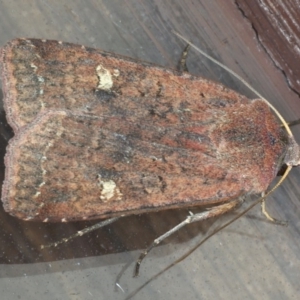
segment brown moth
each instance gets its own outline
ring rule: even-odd
[[[4,93],[4,104],[8,121],[15,133],[15,137],[10,141],[5,158],[6,171],[2,192],[2,199],[5,210],[12,215],[25,220],[58,222],[115,217],[124,215],[183,207],[201,206],[213,208],[204,218],[223,213],[233,208],[247,196],[265,192],[283,164],[299,165],[299,148],[293,138],[284,131],[266,103],[262,99],[251,100],[217,83],[186,73],[178,72],[99,50],[63,42],[33,39],[15,39],[1,49],[2,76]]]

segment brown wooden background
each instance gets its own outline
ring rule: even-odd
[[[174,68],[185,44],[170,32],[176,30],[239,74],[275,105],[287,120],[300,119],[299,79],[299,9],[296,5],[296,0],[284,1],[232,0],[224,1],[184,0],[165,1],[151,0],[120,1],[114,0],[93,0],[13,1],[0,1],[0,47],[13,37],[31,37],[62,40],[99,48],[169,67]],[[123,299],[200,240],[204,224],[194,224],[169,239],[161,246],[153,250],[142,266],[140,278],[132,279],[133,263],[121,279],[120,283],[124,291],[115,291],[114,281],[124,265],[136,259],[140,251],[154,239],[183,219],[188,211],[180,210],[128,217],[115,224],[55,249],[39,251],[40,245],[68,236],[89,223],[53,224],[30,223],[17,220],[2,211],[0,217],[0,294],[3,299]],[[185,260],[145,286],[133,299],[298,299],[300,292],[300,207],[299,170],[295,169],[287,180],[268,200],[269,211],[278,218],[289,221],[289,227],[275,226],[261,217],[259,207],[210,240]],[[251,97],[251,93],[236,80],[198,54],[191,51],[188,62],[190,72],[212,79]],[[6,142],[10,136],[2,111],[0,129],[0,150],[3,158]],[[300,128],[294,128],[296,138],[300,143]],[[1,159],[1,175],[3,178],[3,163]]]

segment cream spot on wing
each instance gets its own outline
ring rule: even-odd
[[[44,77],[40,76],[37,77],[39,82],[42,83],[46,82],[45,81]]]
[[[110,91],[113,85],[112,75],[111,74],[109,70],[105,69],[102,65],[98,65],[96,68],[96,72],[99,79],[98,85],[97,88],[101,90]]]
[[[35,195],[34,194],[33,198],[37,198],[41,193],[40,191],[37,191]]]
[[[30,64],[31,68],[35,69],[34,70],[35,73],[37,69],[37,66],[33,63]]]
[[[38,185],[40,186],[38,187],[41,187],[46,184],[44,181]],[[43,170],[42,174],[46,174],[48,172],[45,170]],[[44,171],[45,171],[45,172],[44,173]]]
[[[120,71],[118,69],[114,69],[113,72],[113,76],[118,77],[120,75]]]
[[[121,200],[122,198],[122,194],[116,184],[113,180],[102,180],[100,174],[98,179],[99,181],[99,183],[98,184],[101,190],[101,192],[100,199],[104,202],[112,201],[117,200]]]

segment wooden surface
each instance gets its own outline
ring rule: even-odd
[[[276,66],[257,38],[253,20],[249,22],[246,9],[242,12],[235,1],[163,1],[118,1],[114,0],[98,1],[0,1],[0,46],[15,37],[30,37],[63,40],[95,47],[173,68],[175,67],[185,44],[172,34],[171,30],[177,31],[239,74],[279,109],[285,119],[292,120],[300,117],[299,96],[287,83],[286,77]],[[0,291],[2,299],[124,299],[157,273],[194,246],[202,237],[202,233],[209,224],[194,224],[184,229],[151,252],[142,265],[140,278],[132,278],[133,262],[138,256],[141,249],[150,244],[153,239],[184,219],[188,210],[179,210],[128,217],[110,226],[57,248],[41,251],[40,246],[69,235],[91,223],[48,224],[19,221],[2,211],[0,218]],[[299,220],[300,210],[299,170],[295,169],[286,181],[268,200],[269,213],[290,223],[287,227],[272,225],[264,219],[257,208],[211,239],[186,259],[143,287],[132,299],[297,299],[300,291],[300,224]],[[242,84],[192,50],[187,62],[190,72],[222,83],[249,97],[254,97]],[[5,142],[11,135],[1,118],[1,137],[0,152],[4,154]],[[114,281],[126,263],[131,263],[121,278],[120,285],[125,290],[115,289]],[[298,57],[291,51],[284,59],[298,63]],[[296,139],[300,142],[300,128],[294,128]],[[277,41],[276,31],[270,41]]]
[[[299,19],[300,9],[299,2],[292,0],[285,1],[263,0],[259,1],[255,0],[235,0],[236,4],[238,8],[251,25],[256,35],[257,40],[261,47],[267,54],[270,60],[285,78],[287,84],[296,94],[300,95],[300,82],[298,79],[300,76],[299,62],[300,54],[300,24]]]

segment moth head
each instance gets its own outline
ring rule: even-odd
[[[285,157],[285,163],[289,166],[296,166],[300,165],[300,147],[294,139],[295,138],[291,137],[290,138],[289,146]]]

